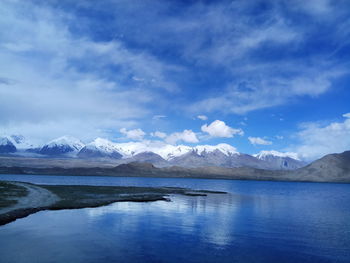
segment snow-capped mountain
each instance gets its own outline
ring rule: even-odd
[[[279,169],[290,170],[300,168],[306,165],[305,164],[305,163],[299,159],[297,154],[296,153],[286,152],[284,153],[276,151],[261,151],[260,153],[253,155],[258,159],[264,161],[266,165],[268,165],[267,169]]]
[[[215,145],[198,145],[194,147],[193,146],[193,151],[200,155],[211,153],[218,151],[222,153],[227,156],[230,156],[238,154],[238,155],[240,154],[235,147],[232,146],[228,144],[222,143],[221,144]]]
[[[215,166],[228,167],[241,167],[245,166],[264,169],[295,169],[306,165],[291,153],[269,152],[262,152],[255,156],[239,153],[236,148],[228,144],[208,145],[198,145],[193,147],[184,145],[177,145],[177,146],[155,141],[132,142],[124,143],[116,143],[103,139],[98,139],[93,142],[90,149],[88,144],[78,155],[78,157],[109,157],[117,159],[121,158],[126,162],[138,161],[141,162],[149,162],[159,166],[169,166],[173,165],[185,167]],[[88,148],[90,153],[85,153]]]
[[[262,151],[259,153],[253,156],[259,159],[264,160],[272,156],[275,157],[287,158],[288,157],[296,160],[300,160],[297,153],[289,152],[284,152],[284,153],[272,150],[270,151]]]
[[[229,160],[236,156],[240,155],[234,147],[230,145],[226,144],[220,144],[216,145],[198,145],[194,147],[190,147],[186,149],[186,152],[179,154],[168,159],[169,163],[173,165],[181,166],[186,167],[211,166],[228,166]]]
[[[53,140],[37,148],[25,140],[24,136],[16,135],[0,137],[0,154],[10,154],[40,157],[58,157],[88,159],[105,159],[110,161],[117,160],[112,163],[144,162],[148,162],[160,167],[169,166],[196,167],[212,166],[229,167],[241,167],[245,166],[249,167],[274,170],[281,169],[286,170],[300,168],[306,164],[297,157],[296,153],[283,153],[275,151],[263,151],[253,156],[248,154],[239,153],[236,148],[228,144],[223,143],[216,145],[198,145],[193,147],[184,145],[173,145],[167,144],[161,141],[146,141],[138,142],[116,143],[102,138],[98,138],[86,145],[78,139],[71,136],[64,136]]]
[[[161,142],[147,141],[142,142],[134,142],[114,144],[117,150],[122,154],[124,158],[129,158],[138,154],[146,152],[152,152],[160,156],[165,160],[169,161],[173,159],[184,155],[191,152],[195,152],[196,154],[201,155],[205,153],[210,153],[218,151],[228,156],[228,155],[239,154],[236,149],[232,146],[227,144],[219,144],[215,146],[209,145],[200,145],[192,147],[184,145],[174,145],[166,144]]]
[[[116,146],[117,145],[112,142],[101,138],[97,138],[97,139],[81,148],[77,155],[80,158],[99,158],[108,157],[112,158],[119,159],[123,157],[119,152]]]
[[[175,158],[183,155],[193,150],[193,147],[182,145],[175,146],[166,144],[164,146],[154,150],[154,152],[161,156],[164,159],[168,161],[169,161]]]
[[[0,153],[8,153],[23,152],[29,149],[33,149],[35,146],[27,141],[25,137],[21,135],[3,135],[1,136],[0,137]]]
[[[247,154],[237,153],[227,153],[223,152],[218,149],[212,151],[208,151],[198,152],[195,149],[185,154],[169,160],[169,163],[173,165],[186,167],[191,168],[207,166],[233,167],[238,167],[247,166],[257,168],[264,168],[264,162],[252,156]]]
[[[39,153],[44,155],[55,156],[67,155],[73,156],[73,155],[78,153],[84,146],[84,144],[78,139],[71,136],[63,136],[58,138],[51,141],[43,146],[38,152]]]
[[[24,136],[20,135],[12,135],[8,136],[9,140],[13,143],[17,150],[24,150],[31,149],[35,148],[35,145],[27,140]]]
[[[191,147],[182,145],[175,146],[156,141],[145,141],[141,142],[115,143],[115,147],[123,156],[123,158],[130,158],[141,153],[148,152],[152,152],[160,156],[165,160],[169,160],[177,156],[179,156],[188,152],[192,149]]]

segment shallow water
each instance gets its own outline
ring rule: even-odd
[[[102,177],[0,175],[0,180],[14,180],[45,184],[131,185],[142,186],[173,186],[212,190],[229,191],[229,195],[212,195],[201,197],[171,196],[172,202],[132,203],[115,203],[106,207],[56,211],[43,211],[0,227],[0,262],[46,262],[270,262],[350,262],[350,184],[330,184],[217,180],[169,178],[124,178]]]

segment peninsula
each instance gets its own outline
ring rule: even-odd
[[[140,202],[163,201],[170,201],[169,196],[175,194],[191,196],[205,196],[208,194],[226,194],[224,192],[201,190],[193,190],[185,188],[169,187],[136,187],[114,186],[97,186],[75,185],[39,185],[21,182],[10,182],[0,181],[0,225],[4,225],[17,219],[22,218],[39,211],[46,210],[51,210],[72,209],[104,206],[116,202]]]

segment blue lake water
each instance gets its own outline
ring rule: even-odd
[[[172,186],[225,191],[231,193],[226,195],[210,195],[206,197],[171,196],[172,202],[133,203],[129,202],[117,203],[105,207],[55,211],[43,211],[0,227],[0,262],[32,263],[53,262],[207,262],[350,262],[350,185],[343,184],[271,182],[166,178],[123,178],[101,177],[5,175],[0,175],[0,180],[13,180],[31,182],[41,184],[70,184],[148,186]]]

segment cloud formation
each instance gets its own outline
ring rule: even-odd
[[[97,1],[72,1],[60,0],[38,1],[2,0],[0,9],[0,132],[22,134],[45,142],[68,133],[85,141],[101,136],[114,140],[121,128],[128,132],[135,127],[148,131],[151,122],[153,131],[166,130],[171,140],[194,142],[200,137],[193,116],[206,122],[208,116],[214,120],[224,118],[229,123],[240,123],[241,119],[238,115],[251,114],[247,130],[258,129],[263,134],[273,137],[255,123],[255,116],[262,115],[276,106],[289,107],[293,105],[323,101],[318,107],[330,107],[324,98],[327,93],[343,98],[340,85],[346,85],[350,70],[348,52],[350,45],[350,10],[346,1],[312,0],[308,1],[296,0],[291,5],[289,0],[261,1],[167,1],[160,0],[130,1],[111,0]],[[210,138],[228,138],[244,134],[242,130],[229,127],[223,122],[218,121],[203,126],[202,131]],[[293,129],[299,121],[279,123],[280,130],[275,134],[289,134],[283,128]],[[185,127],[194,134],[173,133]],[[166,134],[154,133],[156,137],[167,139]],[[288,120],[293,119],[286,114],[283,119]],[[288,143],[289,138],[285,137],[282,143]],[[248,141],[244,139],[245,144],[249,150]]]
[[[209,118],[205,115],[198,115],[197,118],[204,121],[208,119]]]
[[[163,132],[157,131],[156,131],[149,134],[153,137],[157,137],[163,139],[165,139],[167,136],[167,134]]]
[[[241,137],[244,133],[242,129],[236,129],[229,126],[225,124],[225,122],[219,120],[215,120],[215,121],[208,125],[208,124],[203,125],[201,128],[202,131],[209,134],[210,136],[214,137],[218,137],[231,138],[235,135],[241,135]]]
[[[340,122],[332,122],[327,124],[319,123],[306,123],[302,125],[302,129],[297,133],[296,137],[299,141],[299,144],[294,147],[291,147],[292,150],[300,154],[299,155],[308,160],[312,160],[323,156],[330,153],[339,153],[350,149],[350,119],[348,114],[344,114],[345,120]]]
[[[272,142],[264,139],[260,137],[248,137],[249,142],[254,145],[272,145]]]
[[[171,144],[175,144],[180,141],[190,143],[198,143],[199,141],[195,133],[191,130],[186,130],[186,129],[182,132],[176,132],[171,134],[167,136],[165,140],[166,142]]]
[[[158,120],[168,117],[164,115],[155,115],[151,118],[154,120]]]
[[[212,94],[207,98],[205,98],[189,106],[189,111],[200,112],[218,112],[242,114],[252,111],[271,107],[286,104],[294,98],[304,96],[316,97],[330,90],[332,86],[332,81],[345,74],[347,72],[342,68],[336,67],[329,71],[330,65],[326,65],[323,67],[316,65],[310,70],[307,66],[299,65],[297,71],[294,64],[284,66],[279,64],[272,65],[270,64],[262,64],[248,69],[243,73],[241,78],[227,85],[224,90],[220,95]],[[281,77],[281,75],[286,75],[289,77]],[[259,74],[255,75],[257,71]]]
[[[121,128],[120,131],[123,134],[128,138],[134,140],[142,140],[143,138],[146,134],[144,131],[138,128],[138,129],[127,130],[126,128]]]
[[[154,100],[160,101],[161,93],[172,92],[177,89],[176,84],[167,80],[166,73],[172,71],[172,65],[165,64],[146,51],[141,52],[129,49],[120,41],[116,39],[108,41],[96,41],[88,35],[81,35],[74,33],[71,26],[77,18],[61,9],[56,9],[47,5],[43,5],[29,1],[5,1],[1,3],[0,29],[12,27],[11,31],[4,29],[0,39],[0,58],[2,62],[0,66],[0,120],[0,129],[9,133],[21,133],[29,137],[37,137],[44,141],[66,134],[72,134],[83,139],[91,139],[98,136],[109,137],[122,127],[126,127],[139,123],[140,119],[151,113],[155,108]],[[136,84],[130,76],[141,76],[146,82]],[[148,106],[153,103],[152,107]]]

